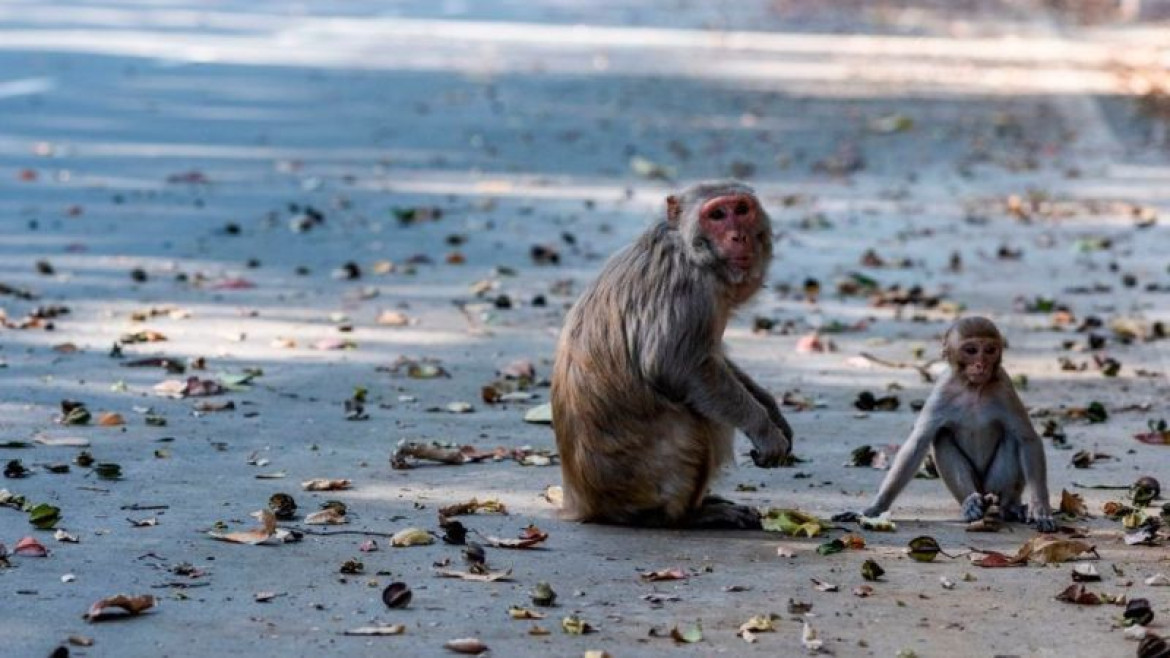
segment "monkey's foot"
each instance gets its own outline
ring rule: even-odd
[[[981,494],[977,492],[971,494],[962,502],[961,511],[963,517],[966,522],[973,522],[983,519],[990,507],[997,504],[998,500],[994,494]]]
[[[758,529],[762,528],[759,510],[751,507],[737,504],[717,497],[707,497],[699,508],[692,513],[687,522],[687,527],[705,529]],[[707,502],[713,498],[715,502]]]
[[[1003,517],[1005,521],[1012,522],[1026,523],[1029,521],[1027,504],[1018,503],[1014,504],[1005,505],[1003,511]]]

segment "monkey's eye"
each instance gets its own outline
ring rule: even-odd
[[[991,355],[995,355],[998,351],[998,347],[994,346],[989,346],[984,350],[985,354]]]
[[[979,350],[977,346],[972,345],[968,345],[963,347],[963,352],[970,356],[974,356],[978,354]]]
[[[741,201],[736,204],[734,209],[734,213],[739,216],[745,215],[749,213],[750,208],[746,201]]]
[[[708,214],[708,219],[715,221],[721,221],[725,219],[726,215],[725,211],[721,208],[717,208],[712,210]]]

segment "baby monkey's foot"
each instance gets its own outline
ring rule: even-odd
[[[987,494],[973,493],[966,498],[962,503],[961,510],[962,515],[965,521],[972,522],[980,520],[984,518],[989,509],[998,504],[998,497],[993,494]]]

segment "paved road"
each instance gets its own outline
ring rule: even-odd
[[[823,405],[790,415],[801,465],[759,472],[742,455],[718,491],[761,506],[793,506],[825,516],[861,505],[884,473],[843,467],[854,447],[900,443],[914,420],[907,404],[929,390],[913,371],[863,366],[862,350],[899,362],[930,352],[956,305],[995,317],[1010,336],[1009,370],[1029,377],[1024,399],[1037,411],[1100,401],[1115,412],[1105,425],[1065,424],[1070,446],[1113,454],[1085,472],[1068,468],[1071,452],[1049,447],[1051,485],[1127,484],[1140,474],[1165,474],[1168,450],[1132,440],[1148,420],[1168,416],[1165,342],[1108,343],[1122,376],[1061,369],[1060,357],[1091,364],[1092,355],[1062,346],[1085,316],[1166,322],[1169,171],[1156,124],[1136,112],[1118,71],[1156,61],[1167,30],[1157,25],[1078,26],[1024,7],[994,3],[608,2],[64,2],[0,2],[0,283],[40,298],[0,297],[13,324],[38,306],[65,305],[54,326],[4,330],[0,352],[0,440],[86,438],[95,458],[122,465],[123,480],[102,481],[84,467],[53,475],[41,466],[75,459],[78,448],[0,449],[0,459],[21,459],[33,475],[1,482],[9,491],[59,506],[75,545],[32,530],[18,510],[0,509],[0,543],[33,534],[53,551],[48,559],[16,557],[0,577],[6,596],[0,623],[5,655],[43,656],[74,634],[95,640],[76,655],[445,655],[445,640],[478,636],[498,655],[798,655],[801,624],[788,599],[813,603],[811,621],[835,655],[1124,655],[1134,650],[1115,627],[1120,607],[1070,607],[1051,598],[1070,583],[1066,567],[981,570],[961,560],[911,564],[900,551],[910,537],[930,533],[950,550],[973,544],[1012,552],[1031,532],[968,536],[940,482],[915,481],[895,510],[899,532],[869,535],[866,554],[816,555],[817,540],[785,540],[774,535],[638,531],[561,523],[540,492],[560,480],[558,470],[508,461],[391,471],[387,457],[401,439],[550,450],[551,431],[520,420],[530,404],[484,405],[480,389],[517,358],[546,378],[561,314],[606,256],[646,227],[675,183],[734,175],[758,185],[778,227],[772,286],[729,329],[729,349],[775,394],[798,391]],[[474,497],[501,499],[512,514],[467,517],[468,527],[506,538],[533,522],[550,533],[546,551],[487,550],[492,566],[513,569],[513,581],[486,584],[435,578],[432,563],[462,564],[458,547],[438,545],[360,553],[361,535],[307,536],[301,543],[254,547],[215,542],[204,534],[219,521],[240,530],[275,491],[293,493],[304,512],[331,498],[348,504],[351,529],[387,534],[412,526],[435,530],[437,508]],[[1103,559],[1100,591],[1150,597],[1160,624],[1170,599],[1141,581],[1161,568],[1162,549],[1124,547],[1116,522],[1088,521]],[[158,396],[153,386],[176,375],[122,364],[150,356],[206,360],[205,379],[262,370],[242,391],[181,401]],[[852,271],[943,297],[942,307],[879,308],[833,291]],[[89,625],[79,618],[93,600],[119,592],[157,595],[158,608],[138,619]],[[562,603],[541,623],[508,619],[538,580],[553,583]],[[120,428],[59,425],[63,398],[125,417]],[[902,409],[857,418],[853,398],[897,385]],[[831,336],[836,352],[798,355],[795,341],[815,328],[865,327]],[[869,599],[852,596],[863,558],[877,559],[888,572]],[[753,614],[778,613],[777,631],[747,645],[734,631]],[[684,647],[650,632],[699,619],[704,641]],[[1077,322],[1052,329],[1059,316],[1020,310],[1039,295],[1068,305]],[[407,581],[415,592],[409,610],[387,610],[379,595],[390,581]],[[450,378],[410,379],[399,359],[437,359]],[[340,632],[373,623],[405,623],[405,635],[363,640]],[[348,492],[304,493],[298,483],[316,477],[352,479]],[[121,362],[108,354],[123,335],[151,330],[168,341],[125,344]],[[600,630],[581,638],[562,633],[560,618],[576,613]],[[689,579],[644,584],[638,572],[679,566]],[[365,387],[367,421],[347,421],[344,402]],[[385,310],[405,312],[409,327],[377,324]],[[800,292],[811,277],[828,293],[814,304]],[[1082,490],[1093,512],[1117,492]],[[1161,211],[1163,223],[1138,230],[1134,217]],[[810,577],[841,584],[842,593],[815,592]],[[860,257],[872,247],[888,266],[863,268]],[[362,559],[364,575],[339,574],[343,561]],[[757,316],[777,322],[769,335],[750,331]],[[197,403],[230,401],[235,410],[197,411]],[[537,245],[557,253],[556,264],[534,262]],[[196,578],[174,573],[185,562],[206,573]],[[475,405],[468,415],[447,412],[458,401]]]

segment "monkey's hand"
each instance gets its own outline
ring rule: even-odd
[[[1054,532],[1056,529],[1056,525],[1049,507],[1046,503],[1046,501],[1034,500],[1029,507],[1028,518],[1029,523],[1034,524],[1039,532]]]
[[[749,436],[754,446],[750,453],[751,458],[756,466],[763,468],[774,468],[780,466],[789,453],[791,445],[787,434],[779,427],[770,424],[768,430],[756,436]]]

